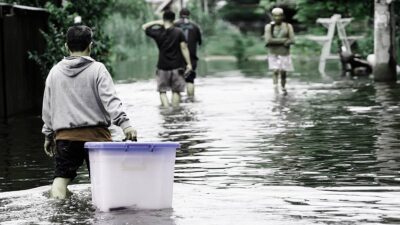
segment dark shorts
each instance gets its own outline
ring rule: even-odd
[[[193,70],[186,76],[185,77],[185,81],[188,83],[194,83],[194,79],[196,78],[196,74],[197,62],[193,61],[192,62],[192,68]]]
[[[74,179],[77,175],[77,171],[84,161],[85,161],[90,174],[89,158],[87,149],[84,148],[84,143],[86,142],[80,141],[56,140],[56,151],[55,158],[56,164],[55,173],[54,177],[58,177]]]
[[[158,69],[156,73],[157,77],[157,91],[162,92],[166,92],[170,90],[174,92],[181,92],[185,91],[185,85],[186,85],[184,77],[183,78],[184,69],[164,70]]]

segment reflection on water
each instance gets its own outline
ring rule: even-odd
[[[277,224],[299,224],[298,218],[302,218],[305,224],[346,221],[350,224],[363,223],[395,224],[396,217],[394,212],[399,210],[399,204],[391,200],[399,191],[389,192],[400,183],[400,143],[399,138],[400,128],[399,85],[375,84],[366,79],[352,80],[341,80],[337,77],[321,78],[315,73],[316,63],[304,65],[298,62],[297,72],[289,77],[288,88],[289,94],[284,96],[273,88],[270,74],[265,75],[265,62],[250,62],[239,66],[220,62],[203,65],[197,81],[196,101],[189,101],[184,95],[183,102],[179,108],[167,109],[160,108],[154,80],[143,77],[134,83],[122,82],[117,85],[117,90],[138,131],[139,141],[177,141],[183,145],[177,153],[175,177],[174,211],[99,214],[90,205],[90,192],[88,186],[78,185],[74,187],[77,193],[59,213],[51,211],[45,220],[53,223],[65,220],[80,221],[84,223],[113,224],[127,223],[138,224],[206,224],[210,217],[218,224],[226,224],[230,221],[240,221],[244,224],[265,224],[266,220],[278,220]],[[25,200],[8,191],[19,190],[46,185],[51,182],[53,163],[42,153],[41,119],[31,116],[12,119],[9,125],[0,125],[0,192],[0,222],[33,217],[41,201],[44,209],[57,207],[43,195],[44,188],[29,193],[36,193],[32,199]],[[82,168],[75,183],[89,183],[87,172]],[[119,128],[112,128],[115,140],[123,137]],[[354,193],[341,187],[359,186],[361,191]],[[131,80],[129,73],[125,73],[120,79]],[[210,216],[209,207],[221,219]],[[332,187],[335,193],[327,192],[322,187]],[[200,220],[193,219],[200,214]]]
[[[234,61],[204,61],[200,60],[198,63],[197,73],[199,77],[205,77],[210,75],[214,76],[227,76],[231,75],[230,71],[241,71],[244,76],[249,77],[272,77],[272,73],[267,72],[267,68],[266,59],[265,60],[255,61],[246,61],[239,64]],[[114,78],[120,82],[129,82],[141,80],[145,80],[154,78],[155,72],[156,59],[141,59],[143,60],[121,62],[114,65],[115,71]],[[322,79],[316,69],[318,66],[318,61],[310,60],[309,58],[295,57],[293,61],[296,71],[290,74],[300,80],[311,82],[309,81],[318,81]],[[327,71],[332,71],[333,74],[338,74],[339,64],[336,62],[327,62]]]
[[[51,200],[46,197],[49,187],[47,186],[25,191],[0,193],[0,224],[91,224],[118,225],[122,224],[143,225],[155,224],[160,225],[193,225],[216,224],[221,225],[240,224],[263,225],[267,224],[282,225],[298,225],[321,224],[337,225],[350,224],[398,224],[400,218],[398,212],[398,196],[400,188],[341,188],[319,189],[294,186],[279,186],[253,187],[246,189],[233,188],[229,189],[216,189],[201,185],[175,184],[173,209],[143,211],[130,209],[105,213],[98,212],[91,206],[90,189],[87,184],[75,185],[70,187],[74,194],[67,201]]]
[[[397,151],[399,144],[397,136],[399,125],[399,109],[396,102],[398,97],[393,94],[391,100],[378,103],[374,100],[376,96],[375,87],[364,81],[356,83],[349,81],[342,81],[331,84],[321,83],[308,84],[294,81],[290,84],[290,92],[288,96],[276,95],[273,91],[269,80],[251,79],[240,77],[229,77],[229,85],[226,78],[209,78],[199,85],[198,102],[182,104],[182,109],[166,115],[164,126],[169,128],[160,136],[165,140],[182,140],[184,145],[177,160],[176,181],[181,182],[214,185],[220,187],[234,186],[275,185],[335,186],[348,185],[399,185],[399,156],[392,154],[388,158],[378,157],[380,153]],[[378,152],[376,146],[382,133],[379,129],[387,126],[392,128],[392,138],[386,138],[384,149]],[[382,103],[391,109],[392,120],[381,119]],[[390,93],[397,93],[398,86],[386,90]]]
[[[0,191],[17,190],[35,187],[35,186],[48,184],[53,173],[50,169],[53,165],[42,152],[43,137],[40,132],[40,128],[42,125],[40,118],[35,116],[28,116],[26,117],[22,117],[10,119],[9,124],[10,125],[0,124]]]

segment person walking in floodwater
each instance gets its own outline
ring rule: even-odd
[[[122,127],[126,139],[136,141],[136,132],[122,108],[122,104],[116,93],[112,78],[104,65],[90,57],[92,45],[92,32],[90,28],[83,25],[69,27],[66,36],[66,47],[71,55],[63,59],[51,69],[46,80],[43,102],[42,117],[44,123],[42,132],[45,136],[44,150],[47,155],[55,158],[56,165],[54,179],[51,190],[50,196],[55,198],[64,199],[67,194],[67,186],[77,175],[77,170],[85,160],[90,173],[88,153],[83,144],[88,141],[111,141],[111,135],[108,127],[112,124]]]
[[[173,23],[175,19],[175,13],[171,11],[165,11],[163,15],[163,20],[148,22],[141,27],[145,31],[146,35],[154,39],[159,50],[159,55],[158,59],[156,76],[157,82],[157,90],[160,94],[160,99],[163,107],[168,107],[170,104],[166,92],[172,89],[172,106],[178,106],[181,99],[180,93],[185,91],[185,84],[184,74],[189,73],[192,69],[192,65],[190,59],[190,55],[184,34],[182,30],[175,27]]]
[[[185,8],[180,11],[180,19],[175,22],[175,26],[181,29],[184,33],[188,46],[190,54],[190,58],[192,65],[192,72],[187,74],[185,78],[187,89],[187,95],[190,97],[194,97],[195,86],[194,85],[194,81],[196,77],[196,71],[198,58],[197,55],[197,46],[202,44],[202,35],[199,26],[190,20],[189,21],[190,11]]]
[[[273,81],[274,85],[278,85],[278,80],[280,77],[282,91],[286,94],[286,87],[287,71],[293,71],[293,67],[291,58],[290,53],[290,47],[294,42],[294,33],[292,25],[286,22],[283,22],[284,16],[283,9],[279,8],[273,8],[272,13],[273,21],[265,26],[265,40],[269,53],[268,59],[269,69],[273,71]]]

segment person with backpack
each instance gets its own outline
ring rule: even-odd
[[[285,95],[287,93],[286,88],[286,80],[288,71],[294,71],[293,66],[290,54],[290,47],[294,42],[294,31],[292,25],[288,23],[283,21],[284,17],[284,13],[282,8],[273,8],[272,13],[273,21],[265,26],[265,32],[264,34],[265,38],[266,46],[269,52],[268,58],[269,70],[273,70],[273,81],[274,85],[278,85],[278,80],[280,77],[282,91]]]
[[[190,53],[190,57],[192,65],[192,72],[187,74],[185,78],[187,89],[187,95],[190,97],[194,97],[194,93],[195,89],[194,85],[194,81],[196,77],[196,72],[195,72],[197,65],[198,58],[197,55],[197,46],[200,46],[202,43],[202,34],[200,29],[198,25],[193,22],[194,21],[189,20],[190,12],[188,9],[184,8],[180,12],[180,19],[175,22],[175,26],[182,29],[186,39]]]

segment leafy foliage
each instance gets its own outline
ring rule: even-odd
[[[328,18],[335,14],[340,14],[344,17],[352,17],[356,20],[364,19],[368,19],[373,17],[374,1],[364,1],[342,0],[328,0],[324,1],[312,0],[297,0],[297,13],[295,17],[301,22],[310,24],[314,24],[317,18],[324,17]]]
[[[144,20],[153,18],[153,14],[150,9],[149,4],[147,3],[143,0],[112,0],[110,7],[110,13],[116,14],[115,13],[119,14],[124,17],[128,17],[144,19]]]
[[[231,0],[227,2],[227,3],[220,11],[220,15],[221,15],[223,19],[230,21],[259,21],[264,19],[265,15],[265,13],[263,9],[259,6],[260,0]]]
[[[155,45],[147,38],[141,28],[141,25],[151,20],[155,17],[149,5],[143,0],[112,0],[112,3],[109,7],[110,14],[109,18],[105,23],[105,31],[109,34],[112,39],[112,49],[111,59],[113,63],[123,61],[130,59],[137,59],[149,56],[154,56],[156,53]]]
[[[83,1],[75,0],[66,1],[61,5],[56,4],[57,1],[46,0],[38,0],[34,1],[24,0],[8,0],[6,2],[46,8],[50,14],[48,24],[48,30],[44,31],[41,31],[47,44],[46,50],[42,55],[37,52],[30,52],[30,57],[38,63],[44,76],[46,76],[51,67],[63,58],[67,53],[64,47],[65,39],[65,34],[68,28],[73,25],[74,17],[78,15],[82,17],[82,23],[92,28],[94,35],[94,46],[92,50],[92,55],[95,59],[104,63],[110,70],[109,50],[110,52],[111,40],[106,32],[104,32],[103,26],[104,22],[108,15],[108,7],[112,0],[87,0]]]
[[[194,2],[196,1],[191,1],[190,3],[189,1],[188,9],[190,10],[191,14],[190,18],[196,23],[200,25],[204,36],[206,36],[213,35],[216,31],[216,24],[218,19],[216,14],[214,13],[205,14],[200,6]]]
[[[374,6],[374,1],[364,1],[342,0],[328,0],[324,1],[312,0],[297,0],[297,10],[296,19],[308,27],[312,27],[316,19],[322,17],[329,17],[337,13],[342,15],[342,17],[351,17],[355,20],[346,28],[350,34],[353,32],[358,34],[363,33],[365,38],[357,41],[354,47],[356,52],[365,57],[373,52],[373,28]],[[400,1],[396,0],[391,4],[394,4],[395,19],[397,28],[396,31],[396,36],[400,37],[400,17],[397,12],[400,10]],[[363,24],[359,22],[362,21],[367,22]],[[308,30],[312,32],[312,29]]]

